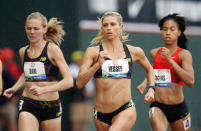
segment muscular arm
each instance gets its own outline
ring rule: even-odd
[[[24,87],[25,81],[24,73],[22,73],[20,77],[13,87],[11,88],[13,88],[15,92],[19,90]]]
[[[78,88],[82,88],[93,76],[94,74],[98,69],[99,67],[100,69],[101,64],[98,62],[97,62],[94,64],[93,65],[94,57],[96,54],[97,51],[98,53],[98,49],[95,48],[97,47],[90,47],[88,48],[87,49],[83,57],[83,62],[80,68],[80,69],[76,82],[76,84]],[[97,55],[98,57],[98,54]]]
[[[138,56],[137,59],[138,57],[137,61],[144,69],[146,71],[147,81],[149,85],[150,86],[154,86],[155,78],[154,72],[152,67],[150,63],[144,53],[142,49],[140,48],[136,48],[138,49],[135,49],[136,54],[137,53],[136,55]]]
[[[23,87],[24,87],[25,81],[25,77],[23,72],[20,77],[13,87],[12,87],[15,91],[15,92],[19,90]],[[19,52],[21,64],[23,67],[24,58],[25,48],[26,50],[27,46],[20,48]]]
[[[20,77],[13,87],[6,90],[5,90],[3,95],[8,98],[12,97],[13,94],[17,91],[24,87],[25,81],[25,77],[23,72]],[[24,58],[24,54],[26,47],[21,47],[23,48],[20,48],[19,52],[21,63],[22,66],[23,64]]]
[[[145,91],[147,84],[147,76],[142,83],[137,87],[137,91],[141,94],[143,94],[144,90]],[[157,52],[159,48],[155,48],[157,49],[153,49],[150,51],[150,55],[152,59],[153,61],[156,54],[156,52]],[[155,79],[155,76],[154,77]]]
[[[49,92],[62,91],[67,89],[73,87],[73,78],[71,74],[70,70],[66,62],[62,52],[60,48],[57,45],[53,44],[49,44],[48,49],[48,56],[53,64],[55,64],[59,69],[63,78],[62,80],[55,84],[49,85],[45,87],[45,92]]]
[[[167,60],[171,65],[174,69],[174,70],[182,81],[184,81],[186,85],[189,85],[187,86],[192,87],[194,84],[194,71],[192,65],[192,57],[189,51],[185,50],[182,50],[179,55],[181,61],[182,67],[181,67],[176,63],[173,61],[171,57],[167,58]]]
[[[135,61],[136,61],[143,67],[146,72],[146,80],[143,82],[146,82],[147,81],[149,86],[154,86],[155,82],[155,77],[153,69],[147,58],[144,53],[144,52],[141,48],[137,47],[136,47],[132,50],[134,50],[134,55],[133,55],[135,59]],[[148,103],[146,102],[150,103],[154,101],[154,90],[153,88],[149,88],[149,89],[144,98],[144,103]],[[146,87],[147,86],[144,86],[144,90]],[[141,93],[140,90],[139,92]],[[144,92],[143,90],[142,92]]]

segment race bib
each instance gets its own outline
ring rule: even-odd
[[[20,112],[20,110],[21,110],[23,106],[24,100],[20,100],[19,103],[18,107]]]
[[[171,74],[169,69],[154,69],[155,77],[155,86],[162,87],[171,87]]]
[[[105,61],[102,65],[102,78],[106,78],[104,79],[111,78],[127,78],[128,73],[129,71],[129,67],[128,60],[126,59],[120,59],[116,60],[105,60]]]
[[[44,64],[43,62],[24,62],[24,67],[25,79],[28,80],[42,80],[46,79],[45,69]]]

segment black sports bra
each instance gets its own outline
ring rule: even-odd
[[[25,77],[25,81],[32,81],[36,82],[45,81],[52,81],[56,80],[56,79],[58,75],[58,67],[54,66],[49,59],[47,55],[47,48],[49,43],[47,42],[40,56],[36,58],[29,58],[28,53],[27,55],[27,51],[29,47],[29,46],[26,48],[24,56],[24,69]]]
[[[124,43],[123,46],[126,56],[124,59],[121,59],[113,60],[109,58],[107,58],[101,67],[95,72],[94,77],[97,78],[114,78],[112,79],[117,78],[127,78],[131,79],[132,69],[132,59],[129,51],[127,46]],[[101,72],[103,72],[102,70],[104,63],[108,60],[111,62],[108,62],[113,64],[113,66],[106,66],[107,69],[108,67],[108,71],[113,72],[117,72],[117,74],[106,74],[106,75]],[[104,51],[103,50],[103,47],[101,43],[99,46],[99,51]],[[123,62],[121,61],[125,61],[129,64],[125,64],[126,63],[124,62],[122,63],[125,63],[121,65],[115,64],[118,63]],[[123,69],[124,71],[125,65],[127,69],[128,68],[126,72],[122,71]],[[118,71],[120,72],[118,75]]]

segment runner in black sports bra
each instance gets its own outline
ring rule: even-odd
[[[76,84],[77,88],[82,88],[93,76],[95,79],[96,94],[94,102],[94,123],[97,130],[105,131],[112,130],[110,131],[123,130],[131,130],[134,125],[136,121],[136,109],[132,100],[131,88],[132,82],[131,78],[132,68],[132,64],[136,62],[139,63],[146,72],[146,75],[148,79],[149,85],[153,87],[154,83],[154,72],[152,67],[144,53],[144,52],[140,47],[136,47],[131,45],[125,44],[128,40],[128,36],[123,30],[123,20],[121,15],[117,12],[106,12],[98,21],[100,22],[100,26],[99,31],[96,37],[91,40],[91,45],[87,48],[83,58],[82,63],[78,76],[76,80]],[[154,98],[154,90],[150,88],[145,96],[144,102],[153,102]]]
[[[58,67],[54,66],[49,59],[47,55],[47,48],[49,44],[49,42],[47,42],[40,56],[36,58],[29,58],[28,54],[27,53],[28,48],[29,50],[29,46],[26,48],[24,56],[24,65],[25,81],[35,81],[33,82],[42,81],[52,81],[56,80],[56,79],[58,75]]]
[[[63,26],[63,22],[55,17],[53,17],[48,20],[44,15],[39,12],[33,12],[27,16],[25,23],[25,28],[26,34],[28,41],[28,45],[24,46],[19,49],[19,53],[20,59],[22,66],[23,72],[22,74],[14,86],[4,91],[4,95],[8,98],[12,97],[16,91],[23,89],[22,96],[19,101],[18,130],[22,131],[23,130],[32,130],[53,131],[61,131],[62,111],[62,106],[59,97],[59,92],[66,90],[73,87],[73,78],[67,63],[65,59],[62,51],[59,46],[60,46],[63,40],[65,33]],[[58,72],[62,73],[60,79],[56,80]]]
[[[125,45],[127,44],[123,44],[123,46],[126,56],[123,60],[127,60],[125,61],[128,62],[128,71],[124,72],[120,74],[116,74],[110,75],[112,74],[104,75],[102,73],[102,69],[103,67],[98,69],[94,75],[95,78],[126,78],[131,79],[132,69],[132,59],[129,51],[127,46]],[[111,68],[107,70],[109,71],[110,70],[112,72],[118,72],[120,69],[120,73],[123,67],[120,67],[122,66],[114,63],[117,62],[117,60],[113,60],[113,62],[112,60],[113,66],[108,67]],[[100,51],[103,51],[103,47],[101,43],[99,46]],[[111,60],[113,59],[108,58],[104,61]],[[118,60],[120,60],[119,58]]]

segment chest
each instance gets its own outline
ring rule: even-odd
[[[129,68],[128,59],[119,59],[115,60],[105,60],[101,67],[102,71],[102,74],[105,79],[105,77],[108,78],[122,78],[127,77],[127,73],[129,72]]]

